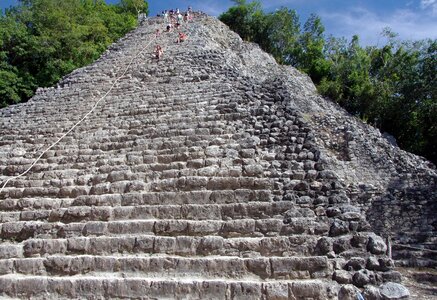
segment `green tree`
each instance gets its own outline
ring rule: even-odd
[[[264,48],[273,55],[279,63],[296,66],[298,63],[297,57],[298,58],[300,51],[299,39],[300,31],[300,24],[299,17],[295,10],[291,10],[286,8],[282,8],[268,15],[266,41],[268,41],[268,47]]]
[[[235,6],[231,7],[228,11],[219,16],[219,18],[223,23],[227,24],[230,28],[232,30],[239,34],[243,39],[249,41],[253,41],[255,33],[256,27],[253,22],[257,16],[259,22],[259,18],[261,11],[261,5],[259,1],[255,1],[248,3],[244,0],[233,0]]]
[[[308,74],[317,85],[320,82],[322,78],[326,76],[329,72],[330,64],[324,55],[325,40],[324,33],[325,29],[319,16],[312,13],[304,25],[304,30],[299,39],[300,46],[300,50],[297,54],[298,56],[296,66],[300,69]]]
[[[369,55],[364,49],[360,47],[358,36],[354,36],[348,46],[344,45],[344,40],[331,39],[331,45],[327,45],[327,57],[330,68],[327,76],[323,77],[318,88],[321,93],[333,99],[352,113],[367,119],[367,110],[371,105],[370,100],[372,99],[374,91],[369,73],[371,62]]]
[[[144,13],[149,14],[148,4],[147,1],[141,0],[121,0],[120,2],[120,6],[124,12],[127,12],[136,15],[141,12]]]
[[[1,106],[24,101],[30,97],[38,86],[51,86],[64,76],[73,70],[92,62],[114,41],[135,27],[137,22],[136,11],[132,11],[131,7],[139,7],[143,10],[147,10],[147,2],[141,1],[122,1],[118,6],[108,5],[102,0],[21,0],[18,6],[8,9],[5,14],[0,16],[0,86]]]

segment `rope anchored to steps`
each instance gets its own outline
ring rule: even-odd
[[[402,244],[391,244],[394,246],[398,247],[412,250],[416,250],[426,252],[437,254],[437,250],[435,250],[424,248],[416,247],[408,245]]]
[[[78,126],[92,113],[102,100],[104,100],[110,93],[118,82],[127,72],[130,68],[135,59],[139,57],[154,40],[157,37],[152,34],[152,39],[137,53],[134,56],[130,61],[123,73],[115,80],[110,88],[93,106],[90,111],[89,111],[77,122],[65,133],[56,141],[42,152],[35,160],[25,171],[18,175],[9,178],[5,181],[0,190],[1,195],[4,189],[10,181],[17,179],[27,174],[36,164],[44,155],[46,153],[56,145],[69,134]]]
[[[110,93],[118,82],[127,72],[129,70],[135,59],[139,57],[146,49],[157,37],[153,32],[152,37],[148,43],[135,55],[133,57],[130,61],[123,73],[115,80],[110,88],[93,106],[90,111],[89,111],[77,122],[65,133],[56,141],[42,152],[35,160],[25,171],[18,175],[9,178],[5,181],[0,190],[0,195],[2,194],[4,189],[10,181],[17,179],[27,174],[46,153],[56,145],[69,134],[78,126],[92,113],[102,100],[104,100]],[[193,26],[189,26],[188,31],[191,35],[191,31],[193,28]]]

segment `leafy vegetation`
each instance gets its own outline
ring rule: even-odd
[[[297,11],[284,8],[271,13],[263,12],[259,1],[234,0],[235,5],[218,17],[245,40],[258,43],[264,50],[272,54],[279,63],[293,66],[307,73],[313,80],[322,94],[331,98],[353,114],[394,136],[401,147],[407,150],[426,157],[437,164],[437,101],[436,97],[437,85],[436,81],[437,67],[437,40],[403,41],[397,39],[395,34],[388,29],[384,29],[383,34],[389,41],[382,47],[372,46],[362,47],[359,43],[359,36],[354,36],[349,42],[344,38],[326,37],[321,19],[316,15],[311,15],[302,27]]]
[[[32,96],[36,88],[51,86],[64,76],[75,69],[88,64],[97,59],[107,46],[136,26],[138,11],[148,12],[148,3],[142,0],[123,0],[117,5],[108,5],[102,0],[20,0],[19,5],[6,10],[5,14],[0,15],[0,107],[25,101]]]

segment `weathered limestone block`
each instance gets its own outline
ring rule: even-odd
[[[280,278],[294,276],[298,276],[295,278],[303,279],[310,278],[313,274],[317,272],[326,270],[328,267],[328,262],[326,257],[312,257],[310,258],[288,258],[284,259],[280,258],[272,258],[271,261],[272,266],[273,274],[276,278]]]
[[[187,221],[180,221],[176,220],[174,221],[159,221],[155,222],[153,229],[151,231],[155,233],[155,234],[166,235],[173,235],[186,233],[188,230],[188,226],[189,226]]]
[[[143,237],[139,237],[135,238],[134,251],[134,252],[139,253],[150,253],[154,251],[154,245],[155,237],[151,236],[141,236]]]
[[[345,285],[341,287],[341,288],[338,295],[338,300],[351,300],[360,299],[358,298],[361,293],[359,289],[352,285]]]
[[[372,278],[374,278],[373,274],[369,274],[370,272],[366,270],[360,270],[354,274],[352,279],[355,286],[362,288],[367,285],[370,284],[376,284],[376,281]]]
[[[14,262],[11,260],[0,260],[0,275],[12,274],[14,270]]]
[[[369,251],[374,254],[383,254],[387,251],[387,247],[385,243],[381,237],[374,235],[372,236],[370,236],[368,242],[367,247],[368,251]]]
[[[108,224],[101,222],[89,222],[84,225],[83,228],[83,234],[86,236],[99,236],[107,234],[108,230]]]
[[[17,273],[31,275],[45,275],[46,273],[46,269],[44,265],[44,261],[40,259],[19,259],[14,261],[14,271]]]
[[[105,229],[105,223],[100,223],[98,226],[97,231],[95,235],[99,236],[99,233],[107,231],[106,233],[119,235],[124,234],[149,234],[153,232],[154,222],[152,221],[143,221],[139,222],[125,221],[119,221],[117,222],[112,222],[107,224],[107,229]]]
[[[222,219],[222,215],[220,207],[218,205],[210,206],[193,205],[187,206],[185,205],[180,208],[181,217],[185,219],[196,220],[218,220]]]
[[[14,292],[10,294],[13,297],[29,297],[32,295],[46,295],[46,293],[48,285],[48,281],[47,279],[43,277],[44,278],[25,278],[21,280],[17,281],[13,284],[12,289]]]
[[[17,258],[22,256],[22,252],[20,247],[16,245],[3,243],[3,244],[0,245],[0,260],[3,260],[11,258]]]
[[[293,294],[296,299],[300,299],[311,298],[319,300],[326,299],[331,299],[333,298],[329,293],[324,283],[320,282],[307,282],[304,281],[300,282],[296,282],[291,284],[291,290]]]
[[[222,234],[228,237],[239,236],[249,236],[254,234],[256,229],[256,221],[254,220],[248,219],[246,220],[235,220],[224,223],[224,225],[221,231]]]
[[[252,299],[261,299],[262,297],[262,292],[260,284],[254,283],[249,283],[251,282],[246,283],[242,282],[244,283],[231,283],[230,286],[231,297],[235,299],[247,300]]]
[[[270,300],[283,300],[294,299],[294,297],[289,289],[289,288],[288,284],[283,284],[267,283],[263,285],[266,292],[266,298]]]
[[[329,235],[332,236],[337,236],[349,233],[349,225],[347,222],[339,220],[335,220],[332,224],[329,231]]]
[[[52,137],[58,137],[100,98],[120,75],[124,74],[101,106],[43,158],[29,174],[11,182],[0,197],[0,236],[4,241],[0,249],[0,297],[48,299],[62,298],[83,299],[126,298],[175,299],[337,299],[339,284],[354,284],[365,289],[364,295],[370,299],[393,299],[385,292],[370,285],[400,281],[400,274],[392,270],[393,262],[385,256],[387,247],[381,238],[373,234],[366,217],[383,232],[387,217],[391,216],[401,232],[429,243],[433,235],[434,209],[428,205],[433,192],[412,191],[421,186],[430,187],[436,172],[425,161],[387,145],[376,130],[351,117],[315,93],[316,89],[308,77],[290,67],[279,67],[271,57],[252,44],[245,43],[218,21],[196,14],[195,22],[189,24],[190,40],[181,48],[169,34],[158,37],[166,50],[162,62],[151,61],[148,54],[154,45],[146,43],[162,25],[162,19],[152,19],[116,43],[95,63],[65,76],[57,88],[40,89],[31,101],[0,110],[0,172],[6,177],[32,162],[32,153],[46,145]],[[339,299],[357,299],[356,289],[346,285],[340,292]],[[410,204],[411,218],[405,218],[399,201]],[[138,52],[138,48],[146,47],[139,61],[130,62]]]
[[[380,291],[382,298],[382,299],[386,300],[394,300],[407,299],[411,296],[410,295],[409,291],[403,286],[397,283],[395,283],[389,282],[384,284],[380,287]]]
[[[340,284],[351,284],[352,282],[352,276],[348,271],[340,270],[336,270],[332,278]]]
[[[16,222],[12,223],[8,223],[2,224],[1,229],[1,238],[6,239],[12,238],[20,236],[21,233],[24,228],[25,223],[19,223]]]
[[[247,165],[243,166],[243,173],[245,176],[262,177],[264,172],[263,167],[260,165]]]
[[[380,291],[377,287],[371,286],[369,285],[368,287],[367,285],[363,293],[363,297],[366,299],[371,300],[381,300],[382,298]]]
[[[202,238],[198,246],[197,251],[199,253],[203,255],[213,255],[219,253],[223,248],[224,244],[224,240],[222,237],[216,236],[208,236],[210,237],[206,237]]]
[[[223,178],[218,177],[214,177],[209,180],[207,185],[207,189],[212,190],[234,190],[238,189],[243,186],[238,179],[238,178],[231,177]]]

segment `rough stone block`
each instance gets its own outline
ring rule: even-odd
[[[387,300],[396,300],[407,299],[411,296],[410,295],[409,291],[403,285],[396,283],[389,282],[380,286],[380,293],[382,297],[382,299]]]
[[[352,283],[352,276],[348,271],[340,270],[336,270],[332,278],[340,284],[348,284]]]
[[[43,295],[47,296],[49,295],[45,292],[47,291],[48,282],[46,278],[22,278],[24,279],[17,280],[14,285],[15,297],[26,297],[26,298],[30,297],[34,295]]]
[[[187,231],[189,235],[214,235],[219,233],[221,228],[222,228],[222,222],[218,221],[198,221],[200,222],[190,221],[192,222],[188,222],[188,231]]]
[[[205,206],[201,205],[191,205],[189,206],[183,205],[180,210],[182,218],[192,220],[218,220],[222,219],[220,207],[217,205],[212,206],[212,205]]]
[[[359,299],[358,296],[359,295],[361,294],[359,289],[352,285],[344,285],[346,286],[342,286],[339,292],[338,296],[338,300],[352,300]]]
[[[154,247],[154,252],[157,253],[173,254],[175,253],[176,245],[176,238],[172,237],[157,237],[155,238]]]
[[[258,232],[260,232],[266,236],[276,235],[280,233],[284,225],[284,224],[282,219],[269,219],[265,220],[257,220],[255,225],[257,233]]]
[[[86,238],[82,238],[76,237],[78,238],[68,238],[67,241],[67,251],[71,252],[72,253],[78,253],[76,254],[84,253],[87,249],[89,240]]]
[[[155,227],[154,225],[153,231],[155,234],[164,235],[173,235],[186,233],[188,229],[188,225],[187,221],[183,221],[176,220],[172,221],[159,221],[155,222]]]
[[[329,299],[328,295],[327,294],[326,287],[323,283],[319,282],[313,282],[309,281],[307,282],[304,281],[300,282],[295,282],[291,283],[291,289],[293,294],[296,298],[297,299],[308,299],[306,298],[321,300],[325,299]]]
[[[231,295],[231,299],[245,300],[260,299],[262,298],[262,294],[261,285],[256,283],[252,283],[248,282],[246,283],[242,282],[244,283],[231,283],[230,286]]]
[[[387,251],[387,247],[384,241],[381,237],[374,235],[373,235],[369,237],[369,238],[367,246],[368,251],[369,251],[374,254],[383,254]]]
[[[221,281],[203,281],[198,288],[199,290],[200,299],[205,297],[206,298],[221,300],[223,300],[227,299],[227,297],[228,287],[226,283]]]
[[[0,275],[10,274],[13,273],[14,269],[14,262],[11,260],[0,260]],[[1,287],[0,289],[1,291]]]
[[[249,259],[245,261],[246,267],[248,271],[264,279],[270,278],[272,275],[272,269],[270,264],[270,260],[266,258],[262,259],[263,258],[259,258],[255,259]]]
[[[155,237],[151,236],[143,236],[135,238],[135,240],[134,251],[137,253],[152,253],[153,251]]]
[[[83,234],[86,236],[99,236],[107,234],[108,229],[108,225],[106,223],[100,222],[87,222],[83,229]]]
[[[61,280],[49,278],[47,280],[47,291],[48,295],[60,295],[67,298],[77,298],[75,286],[75,281],[71,279],[65,279]]]
[[[42,259],[19,259],[14,261],[14,268],[16,273],[31,275],[45,275],[45,268]]]
[[[195,238],[187,236],[178,236],[180,237],[176,237],[176,241],[175,252],[176,255],[185,256],[193,256],[197,254],[196,251],[201,241],[197,238]]]
[[[238,179],[238,178],[231,177],[223,178],[219,177],[215,177],[208,180],[207,189],[212,190],[232,190],[239,189],[240,187],[240,183]]]
[[[107,232],[111,234],[115,234],[119,235],[124,234],[150,234],[153,232],[154,222],[152,221],[139,221],[135,222],[129,221],[119,221],[117,222],[112,222],[107,224]]]
[[[235,220],[224,223],[222,230],[221,228],[221,233],[226,236],[229,237],[236,236],[253,235],[255,231],[256,227],[256,223],[255,220],[247,219],[243,220]]]
[[[214,255],[219,253],[223,248],[224,244],[224,240],[222,237],[216,236],[210,236],[206,237],[203,237],[200,242],[197,248],[197,253],[201,254],[202,255]]]
[[[284,283],[264,283],[263,286],[265,290],[266,298],[269,300],[285,300],[294,299],[293,294],[292,296],[289,292],[289,288],[288,284]]]
[[[20,234],[24,227],[24,223],[19,223],[16,222],[12,223],[8,223],[2,224],[1,229],[1,238],[5,239],[18,238],[19,238]]]
[[[0,260],[12,258],[17,258],[22,256],[21,253],[22,252],[19,246],[12,244],[4,244],[0,245]]]

